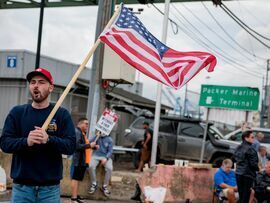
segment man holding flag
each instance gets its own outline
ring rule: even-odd
[[[49,124],[45,129],[41,128],[44,122],[52,110],[54,105],[49,103],[49,96],[53,89],[53,79],[50,72],[47,69],[39,68],[27,74],[27,79],[29,83],[29,89],[32,99],[32,104],[17,105],[11,110],[6,118],[0,142],[0,147],[4,152],[13,154],[12,160],[11,171],[10,175],[13,180],[12,196],[11,203],[24,203],[28,202],[49,203],[60,203],[60,181],[63,175],[62,154],[71,155],[75,149],[75,132],[73,123],[69,112],[63,108],[58,109]]]

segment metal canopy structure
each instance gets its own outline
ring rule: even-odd
[[[54,7],[64,7],[83,6],[93,6],[98,5],[98,0],[45,0],[44,8],[45,7],[51,8]],[[28,8],[40,8],[41,6],[41,0],[0,0],[0,9],[9,9]],[[120,0],[116,0],[116,4],[118,4],[122,2],[126,4],[139,4],[139,1],[141,2],[141,0]],[[171,0],[171,2],[186,2],[205,1],[212,1],[210,0]],[[151,3],[164,3],[164,0],[149,0],[146,2]]]

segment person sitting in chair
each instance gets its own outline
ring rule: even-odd
[[[258,173],[256,177],[255,185],[254,189],[255,193],[255,196],[258,201],[258,203],[261,203],[265,201],[268,203],[270,203],[270,161],[268,161],[265,166],[265,170],[261,172]]]
[[[236,203],[237,200],[239,196],[237,190],[236,178],[235,173],[232,169],[232,165],[233,165],[232,161],[229,159],[225,159],[224,161],[223,159],[222,165],[215,174],[214,176],[214,180],[216,192],[219,197],[223,197],[227,198],[229,203]]]

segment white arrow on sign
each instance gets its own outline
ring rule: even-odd
[[[206,104],[211,104],[214,100],[213,101],[211,96],[207,96],[206,100]]]

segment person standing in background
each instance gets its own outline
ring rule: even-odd
[[[264,138],[264,134],[262,132],[258,132],[255,137],[254,142],[252,145],[256,151],[257,153],[259,150],[260,144]]]
[[[153,132],[149,125],[149,123],[148,121],[144,121],[143,123],[143,127],[145,130],[144,136],[144,140],[142,142],[142,147],[141,156],[138,168],[138,172],[144,171],[143,170],[144,164],[147,163],[150,165],[151,154],[152,146]]]
[[[86,169],[88,166],[90,162],[90,150],[89,152],[90,147],[91,147],[87,138],[86,133],[87,132],[89,123],[87,118],[80,118],[78,121],[77,126],[75,130],[76,134],[76,150],[74,154],[73,153],[72,161],[71,170],[70,172],[72,181],[71,184],[71,191],[72,193],[71,198],[71,202],[74,203],[83,203],[83,198],[78,195],[78,187],[79,181],[83,180]]]
[[[242,141],[241,145],[238,146],[234,153],[233,158],[236,162],[236,177],[239,195],[239,203],[248,203],[250,197],[251,191],[254,181],[256,177],[256,172],[259,171],[258,162],[258,157],[257,153],[253,147],[251,146],[254,142],[254,136],[252,131],[251,130],[247,130],[242,133]]]

